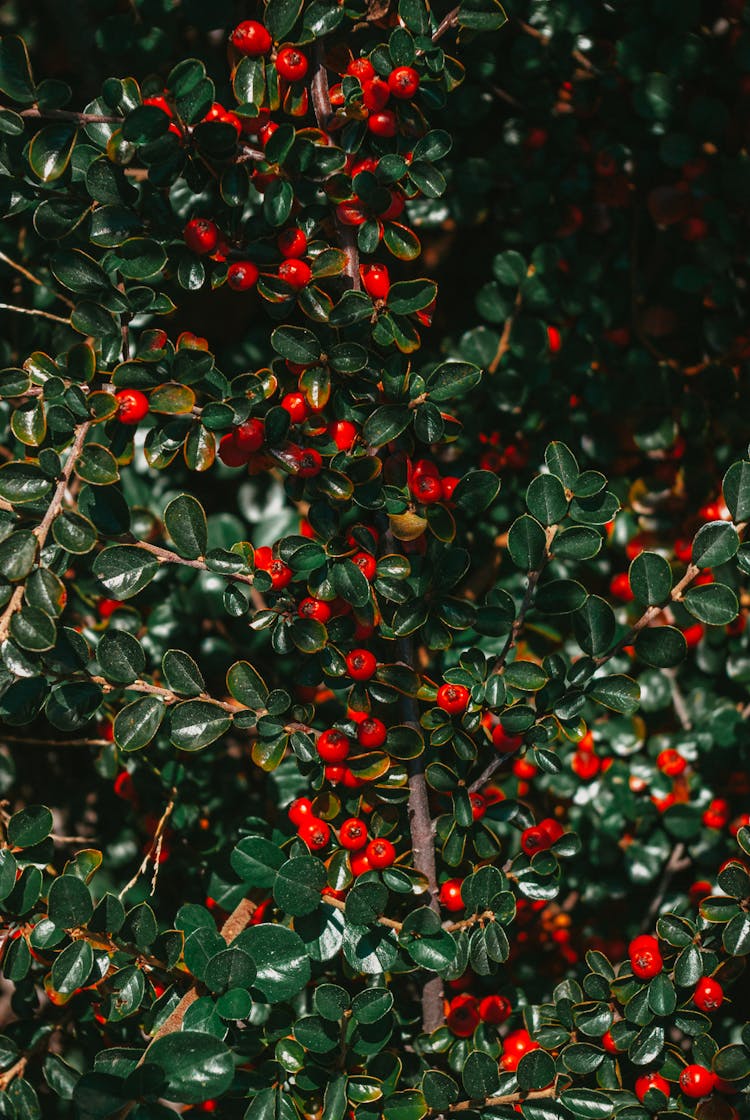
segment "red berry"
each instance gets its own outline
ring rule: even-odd
[[[142,104],[146,106],[152,106],[158,108],[170,117],[173,117],[173,111],[163,95],[155,95],[150,97],[144,98]]]
[[[635,1093],[642,1104],[648,1091],[653,1088],[658,1090],[668,1097],[670,1094],[670,1085],[659,1073],[653,1072],[636,1079],[635,1084]]]
[[[274,559],[268,569],[268,573],[271,577],[272,587],[275,590],[281,590],[289,584],[293,576],[292,570],[280,559]]]
[[[384,221],[393,221],[403,212],[405,205],[405,196],[398,191],[390,190],[390,202],[386,210],[382,211],[379,216]],[[428,307],[434,308],[435,300]],[[418,317],[421,312],[417,312]]]
[[[721,1006],[724,996],[723,990],[721,984],[717,981],[710,977],[704,977],[698,982],[693,995],[693,1002],[701,1011],[710,1012],[716,1010]]]
[[[622,572],[614,575],[611,580],[610,585],[610,592],[613,597],[623,602],[629,602],[633,600],[634,596],[630,584],[628,573]]]
[[[730,807],[728,802],[724,799],[715,798],[710,803],[708,807],[702,814],[702,820],[705,826],[714,829],[724,829],[728,823],[730,814]]]
[[[217,247],[219,239],[219,229],[212,220],[200,218],[193,218],[186,224],[183,234],[187,247],[197,254],[204,255],[212,253]]]
[[[218,452],[218,456],[224,464],[230,467],[238,467],[246,465],[248,460],[247,454],[238,444],[235,438],[235,432],[230,432],[221,437]]]
[[[371,79],[375,76],[375,70],[369,59],[363,57],[351,60],[346,69],[347,75],[354,76],[361,82],[367,81]]]
[[[233,31],[230,36],[230,41],[238,52],[245,56],[255,57],[267,54],[272,45],[272,38],[268,31],[261,23],[251,20],[244,20]]]
[[[357,818],[349,818],[342,823],[339,832],[339,841],[342,847],[352,851],[357,851],[365,847],[368,843],[367,828],[363,821]]]
[[[363,649],[353,649],[346,657],[346,664],[348,675],[355,680],[362,681],[370,679],[375,673],[377,666],[377,661],[375,657],[369,650]]]
[[[537,826],[544,834],[547,838],[549,846],[553,845],[564,833],[564,829],[555,818],[545,818],[539,822]]]
[[[341,224],[349,226],[358,226],[364,223],[368,219],[363,205],[359,199],[355,197],[338,204],[336,208],[337,217]]]
[[[470,793],[470,800],[472,811],[472,819],[475,821],[479,820],[486,814],[486,802],[484,797],[478,792]]]
[[[248,456],[258,451],[263,444],[265,436],[265,427],[263,421],[256,418],[250,418],[233,430],[232,435],[237,446]]]
[[[649,935],[644,935],[634,939],[630,944],[629,949],[630,962],[634,974],[641,979],[650,979],[660,973],[663,966],[663,962],[657,938]]]
[[[295,226],[286,230],[280,234],[277,240],[277,247],[284,258],[298,258],[303,256],[307,250],[307,238],[304,232]]]
[[[117,776],[114,782],[113,786],[114,794],[124,800],[133,800],[135,795],[135,789],[132,777],[128,771],[122,770]]]
[[[469,1038],[473,1034],[480,1021],[477,998],[467,993],[463,993],[451,1000],[446,1020],[447,1026],[457,1037]]]
[[[135,425],[147,415],[149,408],[149,401],[144,393],[136,389],[123,389],[115,393],[115,399],[118,405],[117,418],[121,423],[128,425]]]
[[[688,648],[693,648],[700,644],[704,634],[704,626],[699,623],[695,623],[681,630],[685,639]]]
[[[301,81],[306,75],[308,70],[308,58],[294,47],[288,46],[282,48],[278,53],[275,64],[278,72],[281,77],[291,82]]]
[[[571,761],[571,767],[578,777],[585,781],[590,780],[598,774],[601,768],[601,761],[598,756],[592,753],[577,750],[574,754]]]
[[[324,624],[329,621],[332,612],[329,603],[319,599],[311,597],[307,597],[300,602],[298,609],[298,615],[302,618],[306,618],[315,620]]]
[[[497,1025],[506,1021],[512,1013],[512,1006],[510,1002],[506,997],[496,994],[492,994],[483,998],[479,1003],[478,1009],[481,1020],[490,1024]]]
[[[336,729],[327,729],[318,738],[316,746],[318,754],[323,762],[331,764],[341,763],[348,757],[351,747],[351,741],[344,733]]]
[[[451,912],[457,912],[464,909],[464,904],[461,893],[461,889],[463,880],[458,878],[454,878],[446,881],[441,885],[438,896],[440,904],[447,910]]]
[[[365,748],[371,749],[379,747],[386,741],[387,733],[387,729],[385,723],[376,717],[368,717],[359,723],[357,735],[359,744]]]
[[[288,414],[292,423],[297,424],[301,423],[307,418],[308,412],[308,406],[306,398],[304,394],[299,392],[293,392],[285,395],[281,402],[281,406]]]
[[[522,849],[527,856],[531,857],[540,851],[545,850],[549,847],[548,841],[544,832],[538,826],[533,826],[524,830],[521,837],[521,845]]]
[[[355,554],[352,558],[352,562],[359,567],[368,582],[374,578],[376,572],[377,564],[375,557],[367,552],[362,551]]]
[[[554,326],[550,325],[547,327],[548,345],[550,353],[555,354],[561,350],[562,346],[562,338],[560,330]]]
[[[320,850],[326,847],[330,839],[330,828],[327,823],[317,818],[311,816],[305,819],[298,829],[298,834],[305,844],[312,850]]]
[[[278,272],[279,278],[295,290],[300,290],[308,285],[312,277],[312,273],[310,267],[306,262],[295,259],[288,259],[281,263]]]
[[[390,280],[387,268],[383,265],[374,264],[369,266],[363,266],[360,270],[364,289],[374,300],[387,300],[390,288]]]
[[[715,1084],[715,1076],[712,1071],[703,1066],[696,1064],[692,1064],[685,1067],[679,1075],[679,1085],[682,1092],[687,1096],[693,1099],[702,1098],[712,1094]]]
[[[453,476],[447,476],[440,480],[442,500],[447,503],[452,501],[455,489],[461,480],[459,477]]]
[[[267,121],[258,129],[258,137],[262,145],[265,147],[272,136],[278,129],[279,125],[273,121]],[[275,177],[271,175],[263,177],[261,172],[255,172],[253,179],[254,183],[259,190],[264,191],[266,188]]]
[[[388,86],[391,93],[395,98],[408,100],[412,99],[418,91],[420,81],[418,72],[411,67],[405,66],[395,67],[388,77]]]
[[[656,764],[660,771],[666,775],[671,776],[677,776],[683,773],[687,767],[687,763],[685,759],[676,749],[669,748],[661,751],[657,757]]]
[[[396,853],[394,845],[388,840],[383,838],[378,838],[369,842],[366,849],[366,856],[372,868],[379,869],[383,869],[392,865],[396,857]]]
[[[251,289],[256,285],[259,275],[259,271],[256,265],[250,261],[235,261],[229,267],[227,273],[227,283],[230,288],[236,291],[245,291]]]
[[[361,850],[350,856],[350,865],[352,874],[356,877],[373,869],[365,851]]]
[[[296,457],[297,465],[296,474],[302,478],[308,478],[313,477],[320,473],[322,466],[322,459],[320,453],[316,450],[312,448],[300,449]]]
[[[410,488],[415,501],[421,504],[432,504],[442,500],[442,489],[440,479],[429,475],[420,475],[413,478]]]
[[[397,122],[395,114],[389,110],[381,110],[370,115],[367,122],[368,128],[374,135],[385,138],[389,138],[395,136],[397,129]]]
[[[288,816],[291,823],[298,827],[302,824],[304,820],[309,818],[312,813],[312,803],[310,799],[306,797],[301,797],[294,800],[291,804],[288,810]]]
[[[328,433],[333,440],[339,450],[345,451],[349,451],[358,437],[358,429],[356,425],[350,421],[346,420],[338,420],[329,424],[328,429]]]
[[[521,736],[513,736],[508,734],[502,724],[498,723],[492,730],[492,738],[495,748],[502,753],[511,754],[521,747],[523,740]]]
[[[436,700],[437,705],[446,712],[452,715],[461,713],[465,711],[468,705],[470,697],[469,691],[465,686],[458,684],[444,683],[438,690]]]
[[[602,1037],[601,1041],[604,1048],[606,1050],[611,1054],[615,1054],[619,1053],[619,1049],[616,1044],[609,1029],[608,1029]]]
[[[363,97],[363,101],[365,108],[372,112],[377,112],[383,109],[390,98],[390,90],[388,84],[379,77],[375,77],[370,80],[362,83]]]
[[[100,599],[97,605],[97,609],[99,616],[103,619],[107,619],[111,617],[114,612],[124,605],[121,601],[109,598]]]

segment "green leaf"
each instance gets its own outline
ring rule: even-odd
[[[302,0],[269,0],[264,13],[264,23],[275,41],[284,40],[291,32],[299,16],[303,6]]]
[[[601,533],[592,528],[581,526],[574,526],[558,533],[552,542],[551,549],[552,556],[561,559],[579,560],[593,558],[601,550],[602,542]]]
[[[156,696],[144,696],[123,708],[117,713],[114,723],[114,737],[119,748],[127,753],[142,749],[150,743],[158,731],[166,711],[165,703]]]
[[[77,129],[72,125],[59,123],[46,126],[36,134],[29,145],[28,158],[31,169],[40,180],[47,183],[57,180],[67,170],[77,137]]]
[[[52,832],[53,820],[51,811],[45,805],[33,805],[21,810],[13,815],[7,825],[7,841],[13,847],[28,848],[40,843]]]
[[[79,250],[60,250],[51,260],[50,267],[55,278],[65,287],[78,294],[93,296],[100,295],[112,287],[101,265],[93,258]]]
[[[167,505],[164,515],[165,526],[179,553],[187,559],[197,559],[205,554],[207,547],[207,525],[205,512],[199,501],[189,494],[182,494],[175,498]]]
[[[263,679],[249,662],[243,661],[238,661],[231,666],[227,673],[227,688],[233,698],[252,710],[264,710],[268,696],[268,689]]]
[[[614,639],[616,624],[614,613],[608,603],[599,596],[590,595],[585,604],[572,616],[576,638],[582,650],[593,657],[601,656],[608,651]]]
[[[12,99],[24,105],[30,104],[35,100],[36,89],[32,74],[27,48],[22,38],[14,35],[4,35],[0,41],[0,90]]]
[[[300,937],[293,931],[281,925],[259,924],[244,931],[233,943],[247,951],[255,962],[258,971],[254,985],[269,1002],[275,1004],[292,998],[306,986],[311,976],[310,958]]]
[[[202,673],[192,657],[183,651],[171,649],[166,651],[162,659],[162,670],[167,687],[178,694],[190,697],[198,695],[205,690],[205,683]]]
[[[727,586],[719,583],[712,583],[689,588],[684,595],[682,602],[688,611],[700,621],[708,625],[721,626],[732,622],[737,616],[739,609],[737,598],[733,590]]]
[[[159,1095],[173,1101],[188,1104],[198,1104],[221,1096],[230,1086],[234,1077],[234,1061],[232,1053],[226,1045],[218,1039],[201,1031],[182,1030],[167,1034],[153,1041],[147,1049],[145,1070],[155,1065],[162,1074],[162,1082],[157,1091]]]
[[[523,514],[512,523],[508,536],[508,550],[512,559],[516,566],[527,572],[539,569],[542,565],[545,556],[546,540],[546,535],[544,530],[537,520],[527,514]]]
[[[480,383],[482,376],[482,370],[475,366],[468,363],[456,362],[447,362],[438,366],[429,376],[427,391],[431,400],[438,403],[466,396],[470,392]]]
[[[660,626],[658,627],[647,627],[640,632],[635,642],[635,647],[639,657],[647,664],[657,668],[669,668],[674,667],[683,661],[687,652],[687,643],[682,633],[673,626]]]
[[[459,1096],[459,1086],[453,1078],[440,1070],[428,1069],[423,1076],[421,1086],[423,1095],[428,1106],[436,1112],[442,1112],[448,1109],[450,1105],[456,1102]]]
[[[89,978],[94,964],[94,955],[90,944],[84,940],[74,941],[56,957],[51,970],[51,982],[54,989],[62,995],[70,995],[85,984]]]
[[[97,648],[97,657],[103,674],[109,682],[120,685],[130,684],[141,675],[146,665],[146,657],[140,642],[130,634],[124,631],[110,629],[102,637]]]
[[[191,752],[201,750],[225,734],[231,725],[231,720],[223,709],[218,704],[199,700],[190,700],[177,704],[170,712],[170,740],[178,749]]]
[[[399,281],[391,286],[388,297],[388,310],[395,315],[407,315],[426,308],[436,298],[437,286],[435,282],[424,278],[410,281]]]
[[[473,1099],[481,1099],[489,1096],[496,1092],[499,1086],[498,1061],[482,1050],[472,1050],[466,1058],[461,1073],[464,1088],[468,1096]]]
[[[728,561],[737,553],[740,543],[737,532],[733,525],[724,521],[713,521],[705,524],[699,529],[693,541],[692,550],[692,562],[701,569],[717,566]]]
[[[537,1049],[524,1054],[519,1062],[516,1074],[519,1086],[524,1091],[538,1090],[546,1087],[553,1081],[555,1072],[555,1063],[552,1057],[545,1051],[541,1049]]]
[[[370,602],[371,594],[370,585],[360,568],[352,560],[344,559],[336,563],[332,569],[332,583],[337,595],[355,607],[362,607]]]
[[[559,480],[567,490],[571,490],[579,476],[579,467],[575,457],[568,447],[563,442],[550,442],[545,451],[545,462],[551,474]],[[523,275],[525,276],[526,269],[525,262],[523,262]],[[502,254],[506,256],[510,254]]]
[[[742,460],[731,465],[724,477],[722,486],[724,500],[735,523],[743,522],[750,518],[750,461]]]
[[[742,913],[735,916],[725,925],[722,936],[722,942],[725,949],[732,957],[740,957],[750,954],[750,915]]]
[[[534,602],[536,609],[546,614],[557,615],[570,614],[582,607],[586,600],[588,594],[582,584],[574,580],[566,579],[559,579],[547,582],[537,589]]]
[[[134,596],[151,582],[159,568],[159,563],[153,555],[136,546],[115,545],[105,549],[94,559],[93,572],[112,597],[121,600],[126,600]]]
[[[454,489],[452,501],[455,506],[470,515],[474,515],[483,512],[494,500],[500,490],[500,481],[492,471],[479,470],[466,472]]]
[[[649,1006],[654,1013],[659,1016],[671,1015],[677,1004],[677,994],[673,985],[666,973],[662,972],[653,977],[648,986],[648,1000]]]
[[[252,836],[241,839],[230,856],[233,869],[242,880],[250,886],[268,888],[272,886],[279,870],[285,862],[285,856],[276,844],[260,836]]]
[[[366,442],[374,447],[379,447],[395,439],[408,427],[412,420],[412,413],[406,405],[384,405],[374,410],[365,422],[363,429],[363,436]]]
[[[86,925],[93,913],[93,905],[88,887],[81,879],[74,875],[64,874],[55,879],[50,887],[48,898],[48,912],[50,920],[63,930]]]
[[[15,505],[33,501],[45,496],[51,488],[51,480],[34,464],[22,461],[12,461],[4,464],[0,469],[0,497]]]
[[[638,683],[628,676],[615,674],[595,680],[588,690],[590,697],[609,709],[627,715],[633,715],[639,708],[641,692]]]
[[[311,913],[321,905],[321,892],[326,883],[326,871],[322,862],[310,855],[289,859],[280,867],[273,883],[273,893],[275,901],[281,910],[292,916],[301,916]]]
[[[568,501],[563,484],[552,474],[542,474],[533,479],[526,492],[526,503],[531,515],[544,525],[551,526],[561,521],[567,513]]]
[[[643,551],[630,564],[629,575],[630,585],[634,595],[640,602],[649,605],[661,605],[668,599],[672,588],[672,573],[668,562],[660,555],[654,552]]]

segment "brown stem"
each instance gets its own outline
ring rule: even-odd
[[[45,318],[49,320],[68,325],[70,325],[70,319],[62,317],[40,309],[20,307],[4,303],[0,303],[0,310],[4,310],[26,315]]]
[[[675,845],[664,868],[657,892],[650,905],[642,925],[642,933],[650,930],[659,914],[665,896],[671,882],[675,875],[691,866],[692,861],[687,854],[687,850],[684,844],[680,842]]]
[[[551,526],[546,529],[545,551],[539,567],[528,574],[528,580],[526,590],[518,612],[512,624],[510,632],[504,646],[493,667],[493,672],[500,673],[503,669],[510,653],[516,646],[523,630],[526,616],[532,604],[537,585],[546,566],[551,558],[550,548],[557,530],[557,526]]]
[[[108,123],[120,125],[123,123],[123,118],[96,114],[90,114],[60,109],[52,109],[42,110],[35,107],[19,110],[9,110],[15,112],[23,118],[36,119],[66,121],[80,125],[99,123]],[[0,105],[0,111],[9,109],[9,107]]]
[[[325,53],[322,39],[316,39],[313,58],[313,66],[310,84],[310,93],[317,124],[320,129],[327,130],[332,114],[332,108],[330,98],[327,73],[325,63]]]
[[[553,1085],[545,1089],[523,1093],[507,1094],[503,1096],[493,1096],[478,1100],[468,1100],[459,1102],[441,1111],[451,1113],[472,1110],[480,1110],[485,1107],[489,1107],[506,1104],[522,1103],[526,1101],[555,1098],[557,1094],[557,1085]],[[434,1110],[435,1115],[438,1110]]]
[[[42,281],[22,265],[15,261],[4,253],[0,251],[0,260],[18,272],[31,282],[40,287],[47,287]],[[65,296],[51,288],[50,289],[57,299],[66,304],[69,308],[74,309],[76,304]]]
[[[599,666],[603,665],[618,653],[626,646],[631,645],[639,633],[651,623],[663,610],[663,606],[649,606],[626,634],[616,644],[609,652],[594,659],[595,664]],[[670,596],[670,602],[678,602],[682,597],[683,593],[701,571],[692,561],[688,566],[685,573],[681,579],[672,589]]]

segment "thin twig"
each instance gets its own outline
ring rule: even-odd
[[[18,272],[31,282],[40,287],[47,288],[46,284],[27,269],[4,253],[0,251],[0,260]],[[51,287],[47,289],[52,292],[57,299],[64,303],[73,310],[76,308],[74,302]]]
[[[141,875],[145,873],[153,857],[154,863],[154,872],[150,894],[153,895],[155,891],[158,873],[159,862],[164,834],[169,820],[176,804],[176,790],[173,789],[168,803],[157,824],[152,841],[139,867],[131,879],[120,891],[118,896],[121,901],[127,893],[138,881]]]
[[[0,303],[0,310],[4,310],[35,317],[42,317],[52,321],[64,324],[70,326],[70,318],[65,318],[43,310],[32,308],[26,308],[4,303]]]
[[[665,896],[671,882],[675,875],[691,866],[692,860],[686,855],[687,850],[684,844],[680,842],[675,845],[664,868],[660,882],[655,895],[644,918],[641,928],[643,932],[651,929],[664,901]]]
[[[59,109],[49,109],[43,110],[38,107],[16,110],[4,105],[0,105],[0,111],[11,111],[24,118],[29,119],[52,120],[65,121],[80,125],[99,123],[106,123],[122,125],[123,117],[106,116],[98,114],[79,113],[74,111]]]

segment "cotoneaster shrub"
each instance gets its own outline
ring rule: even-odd
[[[520,3],[467,0],[458,7],[272,0],[263,5],[75,4],[63,16],[10,7],[0,48],[3,325],[0,593],[2,970],[7,983],[0,1061],[2,1115],[169,1118],[175,1108],[257,1120],[416,1120],[459,1113],[537,1120],[743,1117],[750,1077],[745,958],[750,951],[747,593],[747,163],[742,110],[750,62],[744,5]]]

